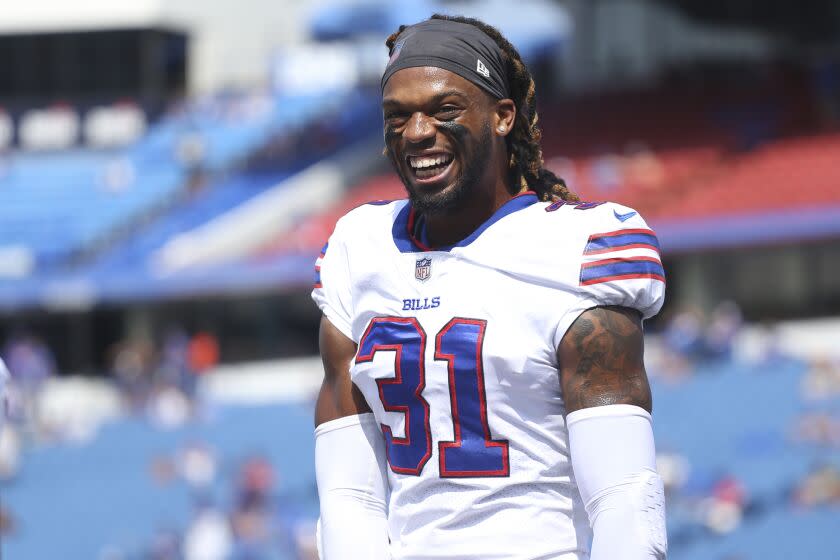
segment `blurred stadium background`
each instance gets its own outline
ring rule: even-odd
[[[669,279],[667,307],[648,326],[647,363],[653,381],[659,462],[667,487],[671,558],[681,560],[840,559],[840,3],[742,0],[388,1],[192,0],[30,0],[5,4],[0,12],[0,352],[12,371],[11,421],[0,436],[0,557],[11,560],[72,559],[123,560],[312,559],[317,502],[313,468],[312,404],[321,376],[316,340],[318,313],[308,297],[313,261],[339,215],[367,200],[401,197],[402,189],[382,155],[378,81],[386,59],[383,39],[401,23],[413,23],[437,11],[477,16],[501,28],[525,56],[537,77],[546,160],[585,200],[615,200],[639,209],[659,234]]]

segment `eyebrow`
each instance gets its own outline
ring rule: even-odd
[[[468,98],[464,93],[458,90],[449,90],[435,94],[428,102],[430,104],[438,103],[444,99],[451,96],[453,97],[457,97],[463,100],[467,100]],[[382,103],[383,107],[402,106],[401,102],[392,98],[385,98]]]

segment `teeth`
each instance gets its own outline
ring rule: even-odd
[[[421,156],[417,157],[413,156],[409,156],[409,162],[412,168],[417,169],[421,169],[429,167],[441,165],[449,162],[453,157],[449,154],[443,154],[435,156]]]

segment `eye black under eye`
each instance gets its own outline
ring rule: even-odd
[[[406,120],[408,117],[407,115],[400,113],[392,113],[384,115],[385,120],[391,123],[397,124]]]

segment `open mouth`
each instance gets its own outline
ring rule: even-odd
[[[412,170],[416,178],[421,181],[433,181],[443,176],[449,168],[454,160],[454,155],[447,153],[434,154],[419,156],[408,156],[407,159],[409,166]]]

